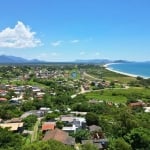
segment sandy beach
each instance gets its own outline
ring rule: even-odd
[[[104,66],[107,70],[117,73],[121,74],[132,77],[138,77],[138,75],[132,74],[127,73],[115,70],[114,70],[110,68],[109,69],[109,65],[115,64],[117,63],[107,63],[109,64],[105,64]],[[144,78],[145,78],[145,77],[144,76]]]

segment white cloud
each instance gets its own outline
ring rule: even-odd
[[[78,43],[80,41],[76,39],[77,40],[72,40],[71,43]]]
[[[58,41],[52,42],[51,45],[55,47],[61,45],[62,41],[60,40]]]
[[[7,48],[24,48],[35,47],[41,44],[41,41],[39,39],[35,38],[35,34],[37,33],[31,31],[31,29],[27,26],[25,26],[22,22],[18,21],[18,22],[14,28],[12,28],[8,27],[0,32],[0,47]]]

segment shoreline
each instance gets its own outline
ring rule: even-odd
[[[148,77],[145,77],[140,75],[132,74],[120,71],[119,71],[109,68],[109,65],[115,64],[117,63],[109,63],[102,66],[106,67],[104,68],[110,71],[124,75],[131,77],[137,78],[135,77],[141,77],[145,79],[148,79]],[[119,62],[118,64],[120,64]]]

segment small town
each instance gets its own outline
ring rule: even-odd
[[[150,150],[150,0],[42,0],[0,0],[0,150]]]
[[[0,84],[0,124],[1,130],[5,129],[0,136],[3,140],[4,149],[9,149],[7,138],[10,138],[9,143],[13,142],[14,138],[15,138],[21,142],[15,145],[16,149],[20,149],[23,142],[25,146],[24,150],[27,149],[29,144],[35,143],[41,141],[47,142],[45,141],[53,140],[61,143],[67,146],[71,149],[81,150],[87,147],[92,146],[99,150],[103,150],[108,149],[115,139],[126,145],[125,141],[120,141],[119,137],[125,136],[131,136],[129,132],[135,127],[139,127],[139,131],[141,129],[139,125],[143,125],[143,131],[149,128],[148,124],[150,111],[150,105],[149,100],[150,96],[149,91],[149,82],[145,82],[145,80],[140,77],[134,78],[112,72],[108,70],[102,65],[83,65],[71,64],[63,65],[23,65],[1,66],[0,73],[1,77]],[[8,70],[4,75],[4,70]],[[141,122],[141,117],[143,118],[143,122]],[[4,137],[6,133],[8,136]]]

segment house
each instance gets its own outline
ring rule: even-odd
[[[44,113],[48,113],[46,112],[50,111],[50,108],[46,107],[41,107],[40,110],[41,111]]]
[[[7,98],[0,98],[0,102],[6,102],[7,100]]]
[[[69,115],[64,115],[66,116],[61,116],[60,120],[63,122],[68,122],[69,123],[73,122],[74,118],[73,116]]]
[[[81,122],[79,123],[82,124],[82,122],[86,122],[85,118],[83,117],[78,117],[70,115],[63,115],[65,116],[62,115],[60,119],[62,122],[67,122],[71,123],[76,120],[77,121]]]
[[[139,101],[137,102],[129,103],[129,107],[133,108],[142,107],[146,104],[141,101]]]
[[[69,113],[73,114],[77,115],[75,116],[80,115],[84,116],[88,113],[87,112],[83,112],[73,111]]]
[[[150,107],[144,107],[144,112],[150,112]]]
[[[70,126],[72,127],[63,127],[62,130],[65,131],[69,133],[75,133],[77,128],[75,125]]]
[[[1,123],[0,126],[2,128],[9,128],[10,131],[17,132],[22,132],[23,130],[23,122],[19,122],[21,123]]]
[[[56,123],[54,122],[44,122],[42,125],[42,132],[44,132],[50,130],[54,130],[56,125]]]
[[[101,127],[95,125],[91,125],[90,127],[89,125],[89,131],[92,132],[102,131]]]
[[[91,134],[91,140],[92,140],[94,145],[98,147],[99,150],[104,149],[106,149],[108,145],[108,140],[109,139],[105,138],[105,134],[103,132],[101,127],[95,125],[91,125],[90,127],[89,125],[89,130]]]
[[[8,92],[9,91],[1,90],[0,91],[0,95],[2,96],[6,96],[6,95]]]
[[[41,89],[37,87],[32,87],[32,90],[34,93],[41,92]]]
[[[52,139],[60,142],[66,145],[73,145],[71,146],[75,145],[75,139],[70,136],[69,135],[68,133],[61,130],[57,128],[55,130],[47,131],[43,139],[45,141]]]
[[[68,127],[70,128],[64,128],[64,130],[67,130],[71,132],[71,131],[75,132],[77,128],[85,128],[86,126],[86,121],[84,117],[78,117],[70,115],[63,115],[65,116],[62,115],[60,119],[60,120],[66,124],[66,127],[70,126]]]
[[[13,118],[11,119],[4,122],[6,123],[19,123],[23,120],[20,118]]]

